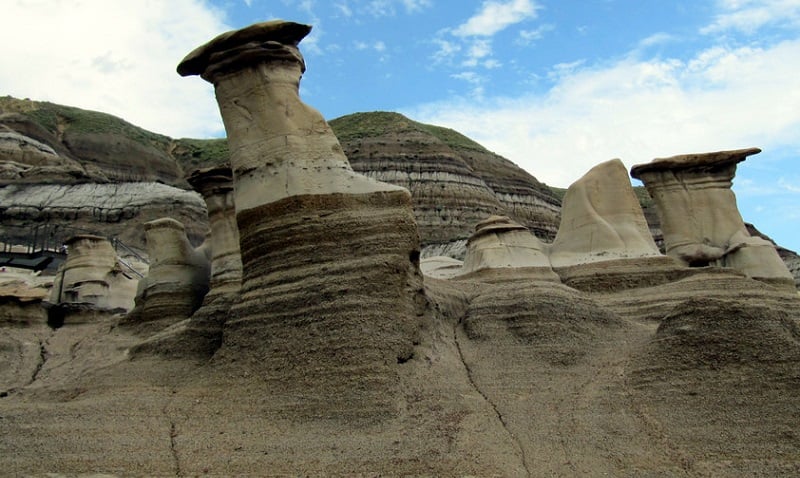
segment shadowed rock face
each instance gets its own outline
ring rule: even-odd
[[[656,159],[649,163],[634,166],[631,171],[632,176],[643,181],[648,191],[658,206],[667,254],[680,260],[689,265],[717,265],[737,269],[752,277],[794,287],[794,280],[771,243],[758,237],[750,236],[738,210],[735,197],[731,187],[737,164],[748,157],[761,151],[756,148],[685,155]]]
[[[378,182],[353,172],[332,130],[318,112],[301,101],[297,93],[304,64],[297,45],[311,27],[276,20],[222,35],[191,53],[177,68],[180,74],[199,74],[213,84],[228,135],[234,181],[234,199],[240,236],[243,271],[241,295],[226,326],[223,346],[215,357],[216,364],[251,370],[265,385],[276,405],[295,416],[376,417],[396,413],[397,364],[411,356],[424,301],[419,264],[419,241],[408,191],[400,187]]]
[[[208,290],[209,278],[209,259],[203,251],[194,249],[187,238],[182,224],[172,218],[163,218],[145,224],[145,229],[150,266],[147,276],[141,280],[136,299],[136,308],[125,318],[125,323],[144,334],[159,330],[189,317],[197,310]]]

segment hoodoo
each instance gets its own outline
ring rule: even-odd
[[[774,245],[763,239],[750,235],[739,212],[734,194],[731,188],[737,165],[749,156],[761,152],[757,147],[747,149],[683,155],[655,159],[649,163],[636,165],[631,170],[632,176],[643,181],[648,191],[658,206],[667,254],[691,266],[714,265],[736,269],[751,277],[794,289],[794,280],[787,268],[776,252]]]
[[[213,84],[228,137],[234,181],[234,197],[243,264],[242,293],[226,325],[223,347],[215,357],[217,363],[236,362],[236,367],[265,382],[276,406],[291,410],[292,416],[370,417],[394,415],[397,383],[396,366],[411,355],[424,302],[419,264],[419,240],[408,190],[373,180],[353,172],[334,133],[319,112],[299,100],[299,82],[306,65],[297,46],[312,27],[286,21],[270,21],[221,35],[188,55],[177,68],[180,75],[199,75]]]

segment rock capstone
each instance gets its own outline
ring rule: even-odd
[[[631,175],[642,181],[658,207],[667,255],[675,258],[690,266],[715,265],[737,269],[750,277],[794,288],[794,279],[770,242],[749,234],[736,204],[736,199],[731,187],[737,164],[749,156],[761,152],[758,148],[745,149],[673,156],[666,158],[657,158],[649,163],[632,166]]]
[[[275,406],[297,417],[376,418],[397,414],[398,363],[411,357],[424,300],[419,263],[419,240],[408,190],[354,173],[334,134],[320,113],[299,100],[299,80],[306,66],[296,44],[310,31],[310,26],[274,20],[224,34],[192,52],[177,68],[180,75],[196,74],[213,83],[228,137],[234,181],[234,199],[243,265],[242,292],[226,323],[223,345],[214,358],[220,364],[228,363],[263,380]]]

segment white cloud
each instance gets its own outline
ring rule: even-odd
[[[410,14],[420,12],[431,6],[431,0],[369,0],[363,7],[363,12],[375,17],[380,17],[393,16],[397,15],[399,6],[403,7],[406,13]]]
[[[420,11],[431,6],[431,0],[401,0],[406,9],[410,13]]]
[[[0,92],[14,96],[43,100],[111,113],[148,129],[173,136],[208,136],[222,133],[222,125],[211,85],[198,78],[181,78],[175,71],[177,64],[191,50],[230,28],[223,21],[223,14],[199,0],[177,0],[169,2],[134,2],[118,0],[85,0],[81,2],[60,2],[24,1],[6,2],[3,7],[3,17],[9,19],[0,30],[0,43],[9,46],[3,53],[3,67],[0,71]]]
[[[718,0],[717,5],[721,12],[715,18],[713,23],[700,30],[705,34],[711,34],[734,30],[749,34],[753,34],[762,27],[769,25],[800,25],[800,1],[796,0]]]
[[[509,1],[485,1],[479,11],[465,22],[453,30],[454,35],[463,37],[476,36],[492,36],[510,26],[521,22],[525,20],[535,18],[538,6],[533,0],[511,0]]]
[[[545,33],[546,33],[555,29],[554,25],[546,24],[532,30],[520,30],[518,40],[517,38],[517,43],[523,45],[527,45],[531,44],[540,39],[544,37]]]
[[[781,177],[778,182],[779,186],[785,191],[792,193],[800,193],[800,178],[795,178],[795,180],[791,181]]]
[[[578,64],[563,65],[557,69],[555,86],[544,95],[530,95],[517,98],[487,98],[477,103],[473,98],[440,102],[419,107],[406,113],[418,120],[454,128],[513,161],[550,185],[567,186],[598,162],[619,157],[629,166],[659,157],[685,153],[758,146],[766,150],[788,146],[800,150],[800,72],[796,60],[800,55],[800,40],[791,40],[766,48],[709,48],[685,63],[676,59],[639,61],[631,57],[606,66],[594,67]]]
[[[343,16],[349,18],[353,16],[353,12],[349,5],[346,3],[336,3],[335,5],[334,3],[334,8]]]

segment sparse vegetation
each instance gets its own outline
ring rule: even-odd
[[[198,168],[215,166],[223,164],[229,161],[229,150],[226,138],[208,139],[200,139],[183,138],[174,140],[171,152],[172,157],[178,162],[184,171],[190,171]]]
[[[329,122],[337,137],[342,141],[350,141],[355,139],[375,137],[393,133],[393,134],[406,133],[412,131],[419,131],[432,135],[453,149],[462,150],[471,150],[489,153],[484,147],[452,129],[416,122],[398,113],[390,112],[364,112],[347,115],[334,119]]]

